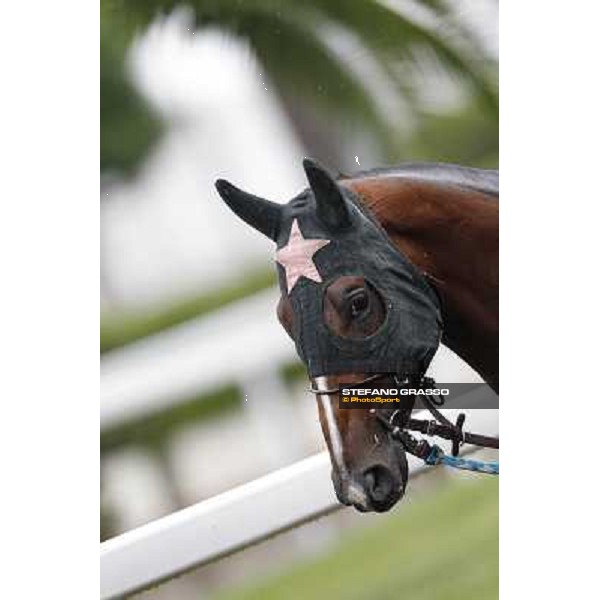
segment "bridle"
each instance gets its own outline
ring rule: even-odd
[[[308,391],[316,395],[317,396],[322,395],[326,395],[337,394],[341,392],[341,388],[339,386],[335,388],[321,389],[314,388],[314,386],[311,386]],[[369,376],[362,380],[357,382],[353,382],[352,386],[353,385],[358,386],[375,381],[381,379],[385,377],[389,377],[389,374],[375,374],[370,376]]]
[[[456,458],[463,443],[486,448],[499,449],[499,438],[470,432],[464,430],[465,413],[460,413],[454,424],[438,410],[444,404],[443,396],[420,395],[425,408],[433,415],[433,420],[417,419],[411,417],[416,400],[416,396],[409,396],[402,400],[402,405],[393,411],[389,417],[384,416],[379,409],[369,409],[369,413],[377,419],[393,439],[401,443],[406,451],[430,464],[444,463],[457,468],[489,473],[499,474],[498,462],[485,462]],[[395,374],[381,373],[369,376],[358,382],[353,382],[352,386],[359,386],[385,378],[392,378],[398,387],[409,385],[423,389],[432,389],[436,385],[433,379],[422,375],[417,377],[401,376]],[[446,456],[439,446],[431,444],[424,439],[418,439],[409,432],[419,432],[430,437],[438,437],[452,441],[451,457]],[[317,389],[312,386],[308,390],[317,396],[341,393],[341,387]]]

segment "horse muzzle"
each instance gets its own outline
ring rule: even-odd
[[[352,506],[361,512],[387,512],[404,496],[408,475],[408,470],[406,458],[403,448],[394,448],[394,460],[375,462],[352,471],[341,477],[336,468],[332,472],[332,479],[337,498],[343,505]]]

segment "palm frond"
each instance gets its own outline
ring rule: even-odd
[[[416,22],[403,15],[384,6],[375,0],[349,3],[342,0],[312,0],[311,5],[317,5],[333,21],[344,26],[358,37],[366,47],[370,48],[384,60],[411,60],[414,48],[424,46],[434,53],[442,65],[455,74],[466,79],[473,89],[482,99],[489,110],[496,115],[498,108],[496,90],[485,72],[483,64],[478,64],[473,55],[469,55],[453,46],[439,31],[435,31]]]
[[[415,99],[410,97],[410,84],[403,79],[407,69],[398,66],[415,63],[415,51],[422,47],[435,56],[436,60],[444,69],[465,81],[483,101],[489,115],[497,117],[497,93],[484,64],[476,58],[478,54],[470,49],[468,40],[459,48],[438,29],[426,26],[373,0],[350,1],[345,0],[204,0],[190,0],[183,5],[191,8],[198,28],[210,25],[219,27],[247,40],[275,84],[283,93],[296,95],[325,108],[325,113],[351,117],[365,123],[385,147],[390,139],[390,128],[376,108],[375,93],[355,75],[350,65],[333,53],[326,42],[327,25],[333,25],[351,35],[372,55],[400,94],[414,104]],[[117,20],[130,37],[142,30],[157,16],[167,14],[183,4],[178,0],[101,0],[101,14],[103,21]],[[427,2],[424,9],[443,18],[448,10],[446,3],[441,0]]]

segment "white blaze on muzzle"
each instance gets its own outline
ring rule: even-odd
[[[342,479],[348,478],[348,472],[344,461],[343,450],[343,444],[340,431],[338,427],[333,408],[330,394],[318,394],[318,400],[321,404],[325,418],[327,430],[330,442],[332,458],[337,468]],[[323,391],[328,389],[327,377],[322,376],[316,378],[315,381],[318,390]]]
[[[351,477],[345,462],[342,437],[336,420],[331,398],[330,394],[318,394],[317,397],[321,405],[325,419],[330,444],[332,461],[337,469],[339,475],[341,487],[341,493],[348,502],[365,509],[368,507],[368,500],[365,491]],[[328,389],[328,382],[327,377],[322,376],[315,379],[317,389],[323,391]]]

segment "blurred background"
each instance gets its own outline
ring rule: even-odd
[[[315,157],[334,172],[345,173],[413,161],[441,161],[496,168],[498,159],[498,4],[492,0],[429,0],[425,1],[257,0],[101,0],[101,534],[103,540],[325,449],[313,398],[306,393],[307,380],[291,342],[275,320],[276,291],[272,244],[231,214],[214,191],[213,182],[223,176],[246,190],[283,203],[306,187],[300,160],[305,156]],[[141,594],[151,599],[246,598],[497,598],[497,480],[437,471],[412,481],[406,500],[388,515],[360,515],[346,509]],[[439,381],[476,381],[479,377],[444,347],[431,367]]]

